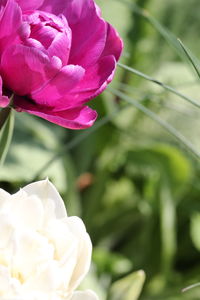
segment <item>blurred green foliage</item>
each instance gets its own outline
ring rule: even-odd
[[[91,104],[99,111],[99,120],[95,128],[78,132],[67,130],[22,113],[17,113],[13,141],[5,164],[0,170],[1,186],[11,192],[15,191],[21,186],[33,180],[48,176],[61,192],[66,203],[69,214],[79,214],[86,224],[94,245],[93,266],[87,280],[83,285],[95,289],[102,300],[147,300],[179,300],[183,299],[194,300],[200,299],[200,287],[194,288],[182,293],[183,288],[200,281],[200,172],[199,161],[185,148],[183,144],[157,123],[132,105],[127,103],[108,90]],[[117,28],[124,40],[124,51],[121,61],[132,68],[137,69],[175,88],[180,92],[198,101],[200,89],[200,82],[186,55],[180,52],[175,36],[179,37],[187,48],[200,58],[199,28],[200,24],[200,2],[196,0],[170,0],[166,1],[154,0],[105,1],[99,0],[98,3],[102,9],[104,17]],[[112,87],[125,93],[140,103],[176,129],[198,152],[200,148],[200,110],[196,107],[166,90],[119,67]]]

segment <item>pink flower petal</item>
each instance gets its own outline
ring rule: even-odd
[[[71,50],[69,62],[71,64],[76,64],[80,65],[84,67],[89,66],[93,64],[97,61],[101,54],[105,46],[107,26],[105,21],[99,17],[99,12],[96,7],[93,0],[73,0],[69,1],[57,0],[45,0],[43,5],[39,8],[42,10],[57,14],[61,13],[65,15],[72,30],[73,34]]]
[[[15,45],[8,48],[4,52],[2,56],[1,63],[1,72],[3,79],[5,85],[14,92],[19,95],[26,95],[37,89],[42,87],[45,83],[54,77],[58,72],[61,67],[61,62],[59,58],[54,57],[50,60],[47,55],[43,54],[45,53],[33,47],[28,47],[21,45]]]
[[[52,112],[49,108],[49,110],[45,107],[43,106],[35,105],[28,101],[18,97],[16,97],[14,101],[14,105],[15,105],[17,110],[19,111],[23,111],[40,117],[58,125],[66,128],[75,129],[83,129],[92,126],[95,121],[97,117],[97,115],[96,111],[95,111],[90,108],[86,106],[81,106],[61,111],[57,112]]]
[[[2,79],[0,75],[0,107],[4,107],[3,108],[8,106],[8,105],[10,101],[10,100],[7,96],[3,96],[2,93]]]
[[[85,1],[89,3],[85,5],[89,6],[87,9],[83,6],[82,10],[79,16],[79,22],[71,25],[72,30],[73,34],[76,38],[72,39],[72,43],[70,55],[69,62],[73,64],[78,64],[84,67],[90,66],[97,62],[105,46],[106,40],[106,31],[107,29],[105,21],[99,17],[94,3],[90,1]],[[77,3],[82,1],[73,1]],[[77,11],[80,11],[80,8],[77,8]]]
[[[68,62],[69,54],[71,46],[72,35],[71,30],[66,19],[63,15],[59,17],[46,12],[36,11],[35,12],[23,15],[24,22],[20,29],[20,35],[21,39],[25,45],[43,50],[46,50],[50,57],[55,56],[59,57],[65,66]]]
[[[74,64],[78,64],[84,67],[89,67],[96,63],[100,57],[103,50],[105,46],[106,38],[106,23],[96,15],[93,14],[88,16],[82,22],[77,24],[72,27],[73,36],[76,36],[76,38],[72,39],[72,43],[69,61],[69,63]]]
[[[102,56],[114,55],[116,59],[117,60],[118,60],[121,54],[123,47],[123,43],[119,35],[115,29],[109,24],[107,22],[107,37],[105,47],[101,56],[104,57]]]
[[[59,101],[58,100],[62,98],[69,93],[69,91],[73,89],[80,81],[83,78],[85,71],[82,67],[78,66],[71,65],[67,65],[60,70],[47,84],[40,89],[35,91],[31,94],[31,98],[40,104],[49,106],[59,108]],[[64,102],[64,108],[66,108],[66,104]],[[75,103],[73,103],[73,106],[75,106]]]
[[[64,65],[66,65],[68,62],[71,45],[71,34],[70,32],[70,36],[65,33],[58,33],[56,37],[49,48],[48,49],[48,53],[50,56],[54,56],[55,55],[59,57]]]
[[[97,96],[105,90],[105,89],[112,79],[114,75],[114,73],[116,66],[116,61],[114,57],[114,56],[109,55],[111,56],[104,57],[98,61],[95,65],[86,70],[85,76],[78,86],[68,93],[67,97],[65,101],[70,107],[70,103],[73,103],[75,100],[77,104],[82,104],[89,101]]]
[[[25,11],[30,10],[34,10],[38,8],[40,6],[41,6],[44,0],[16,0],[24,12]]]
[[[17,42],[18,40],[18,36],[17,31],[19,28],[21,24],[21,20],[22,18],[21,14],[21,10],[20,8],[14,0],[8,0],[6,3],[5,7],[1,6],[0,17],[0,50],[5,49],[7,45],[10,45]]]
[[[91,11],[92,10],[93,11],[95,5],[93,0],[44,0],[43,3],[39,9],[46,12],[49,12],[56,15],[62,14],[65,15],[70,25],[78,23],[82,21]]]
[[[66,110],[66,108],[73,108],[74,106],[78,106],[94,98],[102,92],[107,86],[107,85],[111,80],[114,74],[114,71],[116,67],[116,62],[114,56],[107,56],[109,57],[104,57],[96,64],[88,69],[85,74],[81,79],[83,72],[77,65],[74,71],[71,65],[72,69],[64,68],[65,72],[58,75],[58,85],[54,80],[48,84],[47,89],[42,89],[38,94],[32,95],[32,99],[39,103],[52,106],[51,109],[53,111],[57,111]],[[56,90],[56,86],[58,86],[61,85],[60,91]],[[46,98],[46,102],[42,100]]]
[[[0,107],[4,108],[8,106],[9,104],[10,99],[6,96],[0,95]]]
[[[63,12],[65,9],[67,5],[68,0],[67,1],[61,0],[44,0],[40,7],[39,6],[39,10],[52,13],[56,15],[63,13]],[[28,0],[22,0],[24,2]],[[71,3],[71,0],[70,1]]]
[[[92,90],[97,89],[106,81],[108,81],[108,79],[113,72],[114,68],[115,70],[116,62],[115,57],[111,55],[102,58],[95,64],[86,69],[86,71],[85,75],[83,79],[80,83],[73,91],[74,92],[83,92]]]

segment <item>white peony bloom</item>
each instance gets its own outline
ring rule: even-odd
[[[88,271],[90,266],[92,247],[90,238],[81,219],[77,217],[68,217],[66,211],[63,201],[55,188],[48,180],[44,180],[28,185],[15,194],[11,195],[0,188],[0,300],[98,300],[97,296],[91,291],[80,291],[74,292]]]

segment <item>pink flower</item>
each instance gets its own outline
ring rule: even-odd
[[[0,0],[0,54],[1,58],[0,73],[0,106],[5,107],[9,101],[7,94],[14,93],[14,106],[17,111],[24,111],[36,115],[66,128],[79,129],[90,127],[96,119],[98,113],[84,104],[102,92],[113,77],[116,65],[122,50],[122,42],[114,28],[101,18],[100,10],[92,0]],[[3,86],[4,96],[1,92]]]

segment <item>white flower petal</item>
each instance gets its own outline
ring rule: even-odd
[[[14,225],[12,221],[12,217],[9,215],[5,213],[1,213],[0,216],[0,252],[2,249],[6,249],[8,243],[13,233],[14,227]]]
[[[11,195],[2,189],[0,189],[0,210],[3,208],[4,204],[8,202],[10,199]]]
[[[61,260],[64,257],[69,256],[72,251],[74,251],[74,250],[78,243],[76,238],[71,232],[66,223],[61,220],[54,220],[48,223],[46,227],[42,233],[45,235],[54,246],[55,250],[54,258],[57,260]]]
[[[19,226],[25,227],[29,227],[36,230],[40,229],[42,227],[44,219],[44,208],[40,199],[34,195],[29,197],[27,195],[23,190],[21,190],[15,194],[11,196],[11,201],[9,209],[10,211],[11,209],[15,223]]]
[[[85,291],[78,291],[73,293],[72,298],[69,299],[71,300],[98,300],[98,298],[96,294],[92,291],[91,290],[87,290]]]
[[[80,292],[74,293],[74,289],[78,286],[83,278],[89,270],[91,259],[92,245],[84,224],[80,218],[67,216],[64,204],[61,198],[53,185],[47,180],[31,184],[22,189],[14,195],[10,195],[2,190],[0,190],[0,300],[7,300],[9,299],[14,300],[71,300],[97,300],[96,295],[90,291]]]
[[[87,273],[88,273],[91,261],[92,247],[91,241],[89,236],[87,232],[86,231],[85,226],[81,219],[77,217],[70,217],[67,219],[67,223],[71,231],[77,238],[79,242],[79,244],[78,251],[79,249],[78,256],[76,266],[74,269],[70,283],[69,288],[70,291],[73,290],[78,287],[78,286]]]
[[[48,262],[53,260],[54,254],[54,246],[49,243],[46,237],[41,235],[35,231],[30,230],[26,229],[24,231],[20,230],[16,230],[12,242],[13,253],[12,257],[13,257],[12,267],[16,274],[20,274],[20,277],[25,281],[30,276],[34,273],[37,273],[39,266],[47,263]]]
[[[10,273],[7,267],[5,267],[1,265],[0,268],[0,295],[4,294],[8,289],[9,291],[10,284],[9,286],[10,280]]]
[[[44,292],[48,294],[53,292],[59,288],[63,279],[62,272],[60,272],[60,269],[57,263],[57,262],[53,261],[53,260],[48,263],[42,266],[38,272],[33,273],[33,276],[29,278],[25,284],[24,285],[24,290],[31,291],[29,290],[35,291]]]
[[[65,206],[63,201],[58,192],[52,183],[47,179],[45,180],[36,182],[28,185],[22,189],[26,192],[28,196],[32,196],[34,195],[38,197],[42,202],[44,207],[45,213],[46,215],[47,213],[47,219],[53,217],[51,213],[55,213],[55,217],[58,218],[63,218],[67,216],[67,214]]]

